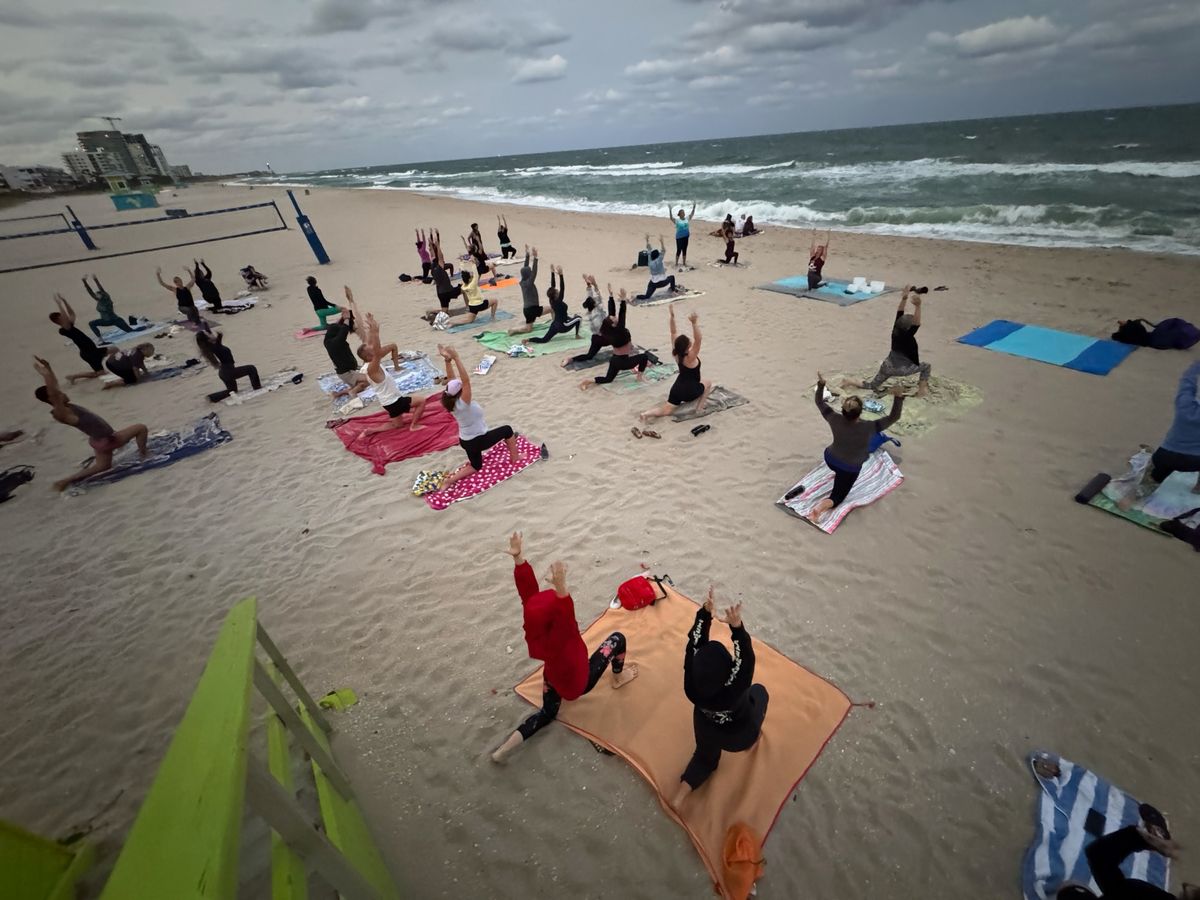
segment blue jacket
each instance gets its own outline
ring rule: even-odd
[[[1196,361],[1186,370],[1181,378],[1175,400],[1175,417],[1171,427],[1162,442],[1162,447],[1167,450],[1188,455],[1200,456],[1200,394],[1198,394],[1198,379],[1200,379],[1200,361]]]

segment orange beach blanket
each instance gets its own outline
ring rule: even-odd
[[[783,805],[850,711],[850,701],[840,689],[794,662],[754,636],[753,619],[748,624],[756,655],[755,680],[769,691],[769,704],[760,739],[750,751],[723,754],[718,770],[675,811],[667,805],[694,750],[692,708],[683,691],[683,654],[697,604],[666,584],[667,598],[641,610],[610,609],[584,630],[584,640],[591,652],[613,631],[621,631],[627,639],[627,661],[639,663],[639,678],[617,691],[607,688],[608,674],[590,694],[562,705],[558,720],[576,732],[622,757],[651,784],[664,810],[686,830],[723,898],[744,899],[754,878],[747,878],[748,835],[757,836],[760,851]],[[532,704],[541,705],[542,672],[540,668],[516,686],[517,693]],[[714,620],[709,636],[730,645],[729,627]],[[727,839],[741,846],[741,853],[728,853]]]

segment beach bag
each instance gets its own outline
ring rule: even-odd
[[[669,579],[652,576],[636,576],[621,584],[617,590],[617,597],[622,607],[628,610],[636,610],[651,605],[658,600],[665,597],[666,593],[662,586],[662,582]]]
[[[1200,342],[1200,328],[1183,319],[1177,318],[1169,318],[1157,323],[1149,336],[1148,345],[1156,349],[1174,349],[1183,350],[1188,349]]]
[[[638,255],[637,262],[635,267],[647,267],[649,264],[649,252],[645,250],[641,250]]]
[[[1149,333],[1144,324],[1144,319],[1125,320],[1111,336],[1114,341],[1137,346],[1146,346],[1149,339]]]

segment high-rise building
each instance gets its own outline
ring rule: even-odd
[[[154,156],[153,148],[142,133],[132,134],[127,133],[123,136],[137,166],[137,174],[151,177],[166,174],[160,171]]]
[[[88,183],[98,180],[108,173],[125,174],[122,168],[110,154],[100,151],[87,151],[79,148],[64,153],[62,157],[68,169],[78,182]]]
[[[184,164],[170,166],[170,170],[172,175],[178,178],[188,178],[192,177],[192,172],[189,165]]]
[[[81,149],[90,153],[106,153],[114,160],[119,171],[132,176],[138,174],[140,170],[127,142],[124,136],[118,131],[91,131],[77,133],[77,138]]]
[[[74,187],[74,180],[67,172],[60,169],[43,166],[0,166],[0,175],[11,189],[21,191],[48,192],[56,189]]]
[[[160,174],[164,176],[170,177],[172,173],[164,153],[159,145],[151,145],[151,152],[153,160]]]

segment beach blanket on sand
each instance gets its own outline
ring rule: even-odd
[[[402,394],[410,395],[431,388],[440,372],[424,353],[410,359],[402,359],[400,370],[392,368],[390,362],[385,364],[384,371],[390,375]],[[332,394],[344,389],[344,383],[336,373],[327,373],[318,377],[317,384],[324,393]],[[356,396],[364,404],[368,404],[375,399],[375,390],[369,387]],[[345,400],[334,399],[334,406],[340,406]]]
[[[995,320],[957,339],[961,343],[1097,375],[1106,375],[1135,350],[1136,346],[1101,338],[1097,338],[1004,320]]]
[[[515,335],[510,335],[503,331],[489,331],[475,335],[475,339],[489,349],[506,354],[511,346],[533,337],[540,337],[549,330],[549,321],[535,323],[531,332]],[[531,356],[539,356],[568,351],[575,353],[585,350],[590,346],[590,337],[573,338],[573,331],[557,336],[546,344],[530,344]]]
[[[139,320],[136,326],[132,325],[133,331],[127,332],[115,327],[101,328],[101,341],[106,344],[114,345],[133,341],[139,343],[145,341],[151,341],[152,336],[171,325],[171,321],[155,321]],[[73,342],[67,340],[67,344],[73,346]]]
[[[1030,755],[1029,762],[1040,791],[1035,812],[1035,834],[1022,863],[1022,887],[1024,900],[1054,900],[1058,889],[1067,881],[1089,886],[1098,896],[1100,891],[1092,876],[1085,853],[1086,847],[1097,838],[1139,822],[1138,801],[1088,770],[1053,753],[1038,751]],[[1144,851],[1129,856],[1121,867],[1126,876],[1142,880],[1165,890],[1169,880],[1169,860],[1160,854]]]
[[[881,449],[874,452],[863,466],[859,476],[846,499],[837,507],[823,516],[819,524],[811,523],[827,534],[832,534],[852,510],[872,503],[899,487],[903,480],[903,475],[886,450]],[[806,515],[822,500],[828,498],[833,486],[834,472],[822,461],[787,490],[804,485],[804,492],[790,500],[785,499],[786,493],[776,501],[776,505],[791,514],[807,521]]]
[[[698,400],[680,405],[677,410],[671,417],[674,422],[681,422],[704,417],[728,409],[750,403],[748,399],[721,385],[715,385],[703,409],[698,412],[696,408]]]
[[[928,433],[944,422],[955,421],[984,401],[981,389],[969,384],[935,374],[929,380],[929,392],[926,397],[918,398],[914,396],[918,387],[918,375],[891,378],[882,386],[885,391],[897,386],[905,388],[906,398],[901,419],[887,430],[898,438]],[[863,419],[870,421],[882,418],[890,412],[892,398],[886,394],[876,395],[868,388],[859,389],[838,387],[845,376],[857,381],[870,381],[878,371],[877,367],[869,370],[835,374],[829,377],[827,388],[833,399],[829,401],[835,407],[839,406],[842,396],[849,394],[859,395],[865,400],[876,399],[882,407],[879,411],[864,408]],[[811,397],[816,387],[813,383],[807,390],[806,396]]]
[[[490,448],[484,455],[483,466],[479,471],[460,480],[448,488],[426,494],[423,499],[433,510],[444,510],[451,504],[469,499],[488,490],[498,484],[509,479],[527,467],[540,460],[540,449],[522,435],[518,435],[517,442],[521,458],[515,466],[511,461],[507,446],[504,442]]]
[[[445,329],[446,333],[456,333],[481,329],[493,324],[498,321],[505,320],[514,318],[513,314],[503,310],[497,310],[495,319],[491,318],[490,311],[485,311],[479,314],[473,322],[453,326]]]
[[[298,340],[302,340],[318,336],[324,334],[324,329],[319,329],[306,327],[298,330],[294,333],[294,338]]]
[[[190,359],[182,362],[154,357],[145,360],[147,374],[138,377],[137,384],[141,384],[169,379],[183,375],[195,375],[207,367],[200,364],[198,360]],[[120,377],[107,371],[100,378],[102,383],[118,383],[122,381]]]
[[[227,405],[236,406],[272,393],[282,386],[294,383],[295,377],[299,374],[295,367],[290,367],[261,380],[262,387],[257,390],[236,391],[222,401]]]
[[[678,372],[677,365],[671,364],[650,365],[643,374],[643,379],[639,382],[635,376],[634,370],[626,370],[618,374],[613,382],[601,386],[606,390],[613,393],[625,393],[655,386],[662,382],[673,380]]]
[[[179,431],[161,431],[150,434],[148,438],[148,457],[142,460],[137,452],[136,443],[132,441],[114,454],[113,467],[109,470],[84,481],[73,484],[66,490],[69,495],[76,496],[95,486],[109,484],[146,471],[163,467],[232,440],[232,435],[222,428],[216,413],[211,413]]]
[[[1147,496],[1135,500],[1126,508],[1122,508],[1122,501],[1135,492],[1150,464],[1152,453],[1151,448],[1143,447],[1131,456],[1126,472],[1109,481],[1088,503],[1095,507],[1160,534],[1167,534],[1159,529],[1162,523],[1200,507],[1200,495],[1192,492],[1198,477],[1196,473],[1175,472],[1159,485]],[[1197,515],[1188,520],[1190,524],[1196,524]]]
[[[738,270],[750,268],[752,264],[749,262],[726,263],[722,261],[712,261],[708,263],[709,267],[720,269],[725,269]]]
[[[205,300],[201,298],[195,301],[196,308],[201,311],[210,311],[216,313],[234,314],[252,308],[258,304],[259,300],[254,296],[245,296],[223,301],[221,309],[215,309]]]
[[[493,283],[485,283],[480,285],[481,290],[496,290],[513,286],[518,283],[518,279],[510,276],[509,277],[499,278]]]
[[[610,348],[602,348],[592,360],[570,361],[563,368],[568,371],[578,371],[601,366],[606,368],[613,355]],[[662,362],[653,351],[646,350],[635,345],[633,353],[647,352],[651,366],[657,365]]]
[[[652,307],[669,304],[678,301],[706,295],[704,291],[691,290],[675,293],[663,289],[654,293],[648,300],[642,300],[634,299],[629,301],[630,305],[638,307]]]
[[[347,419],[331,426],[348,451],[372,463],[372,472],[383,476],[388,464],[447,449],[458,443],[457,424],[453,416],[440,404],[439,392],[429,396],[421,418],[422,429],[411,431],[409,427],[410,419],[406,414],[404,426],[364,437],[365,430],[387,423],[389,416],[383,409],[373,414]]]
[[[743,822],[765,842],[784,805],[848,714],[852,704],[843,692],[755,637],[755,680],[769,692],[769,706],[759,741],[748,751],[722,754],[719,768],[676,813],[667,804],[693,751],[692,707],[682,691],[682,653],[698,606],[668,584],[663,584],[667,597],[641,610],[610,609],[585,629],[583,639],[592,651],[615,629],[624,633],[629,645],[629,661],[639,663],[639,677],[616,692],[608,687],[609,674],[588,695],[562,705],[557,720],[585,738],[620,756],[650,784],[666,814],[685,829],[722,897],[731,897],[731,880],[723,865],[723,849],[730,827]],[[516,686],[516,693],[538,707],[543,693],[541,667]],[[728,626],[714,620],[710,638],[731,646]]]
[[[786,277],[767,284],[759,285],[757,289],[828,302],[844,307],[875,298],[886,294],[895,292],[897,288],[886,288],[881,292],[852,290],[849,282],[836,279],[827,279],[819,288],[809,290],[807,274]]]

